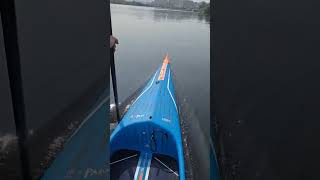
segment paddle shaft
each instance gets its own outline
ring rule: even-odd
[[[118,123],[120,122],[120,118],[119,107],[118,99],[117,86],[115,66],[114,57],[114,48],[110,48],[110,55],[111,53],[110,61],[110,65],[111,71],[112,81],[114,96],[116,111],[117,119]],[[111,11],[110,14],[110,32],[112,36],[112,30],[111,15]]]

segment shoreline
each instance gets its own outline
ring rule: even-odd
[[[135,4],[128,4],[120,3],[110,2],[110,4],[124,5],[131,6],[144,7],[148,7],[157,9],[162,10],[168,10],[172,11],[187,12],[196,13],[200,14],[200,12],[198,11],[194,11],[182,9],[166,8],[154,6],[141,3],[141,5]]]

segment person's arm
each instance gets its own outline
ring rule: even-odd
[[[118,39],[115,37],[111,35],[110,36],[110,48],[114,48],[115,50],[116,44],[120,44],[118,42]]]

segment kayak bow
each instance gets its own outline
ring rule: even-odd
[[[133,103],[111,135],[110,139],[111,155],[110,161],[111,179],[136,179],[140,180],[153,179],[176,179],[185,180],[184,158],[178,109],[176,103],[169,58],[167,54],[162,64],[151,78],[142,92]]]

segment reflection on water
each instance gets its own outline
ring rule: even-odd
[[[205,23],[209,23],[209,17],[203,15],[199,15],[197,12],[181,11],[177,10],[161,9],[153,9],[154,19],[154,21],[165,21],[169,19],[170,20],[180,21],[183,20],[197,20]]]
[[[153,10],[154,14],[154,19],[155,21],[168,20],[168,19],[173,20],[179,21],[184,20],[194,20],[196,19],[202,22],[209,23],[209,17],[202,15],[200,15],[196,12],[180,11],[176,10],[162,9],[155,9]]]
[[[153,17],[155,21],[161,21],[170,19],[171,20],[181,21],[182,20],[196,19],[199,16],[196,13],[183,11],[176,11],[165,9],[153,9]]]

